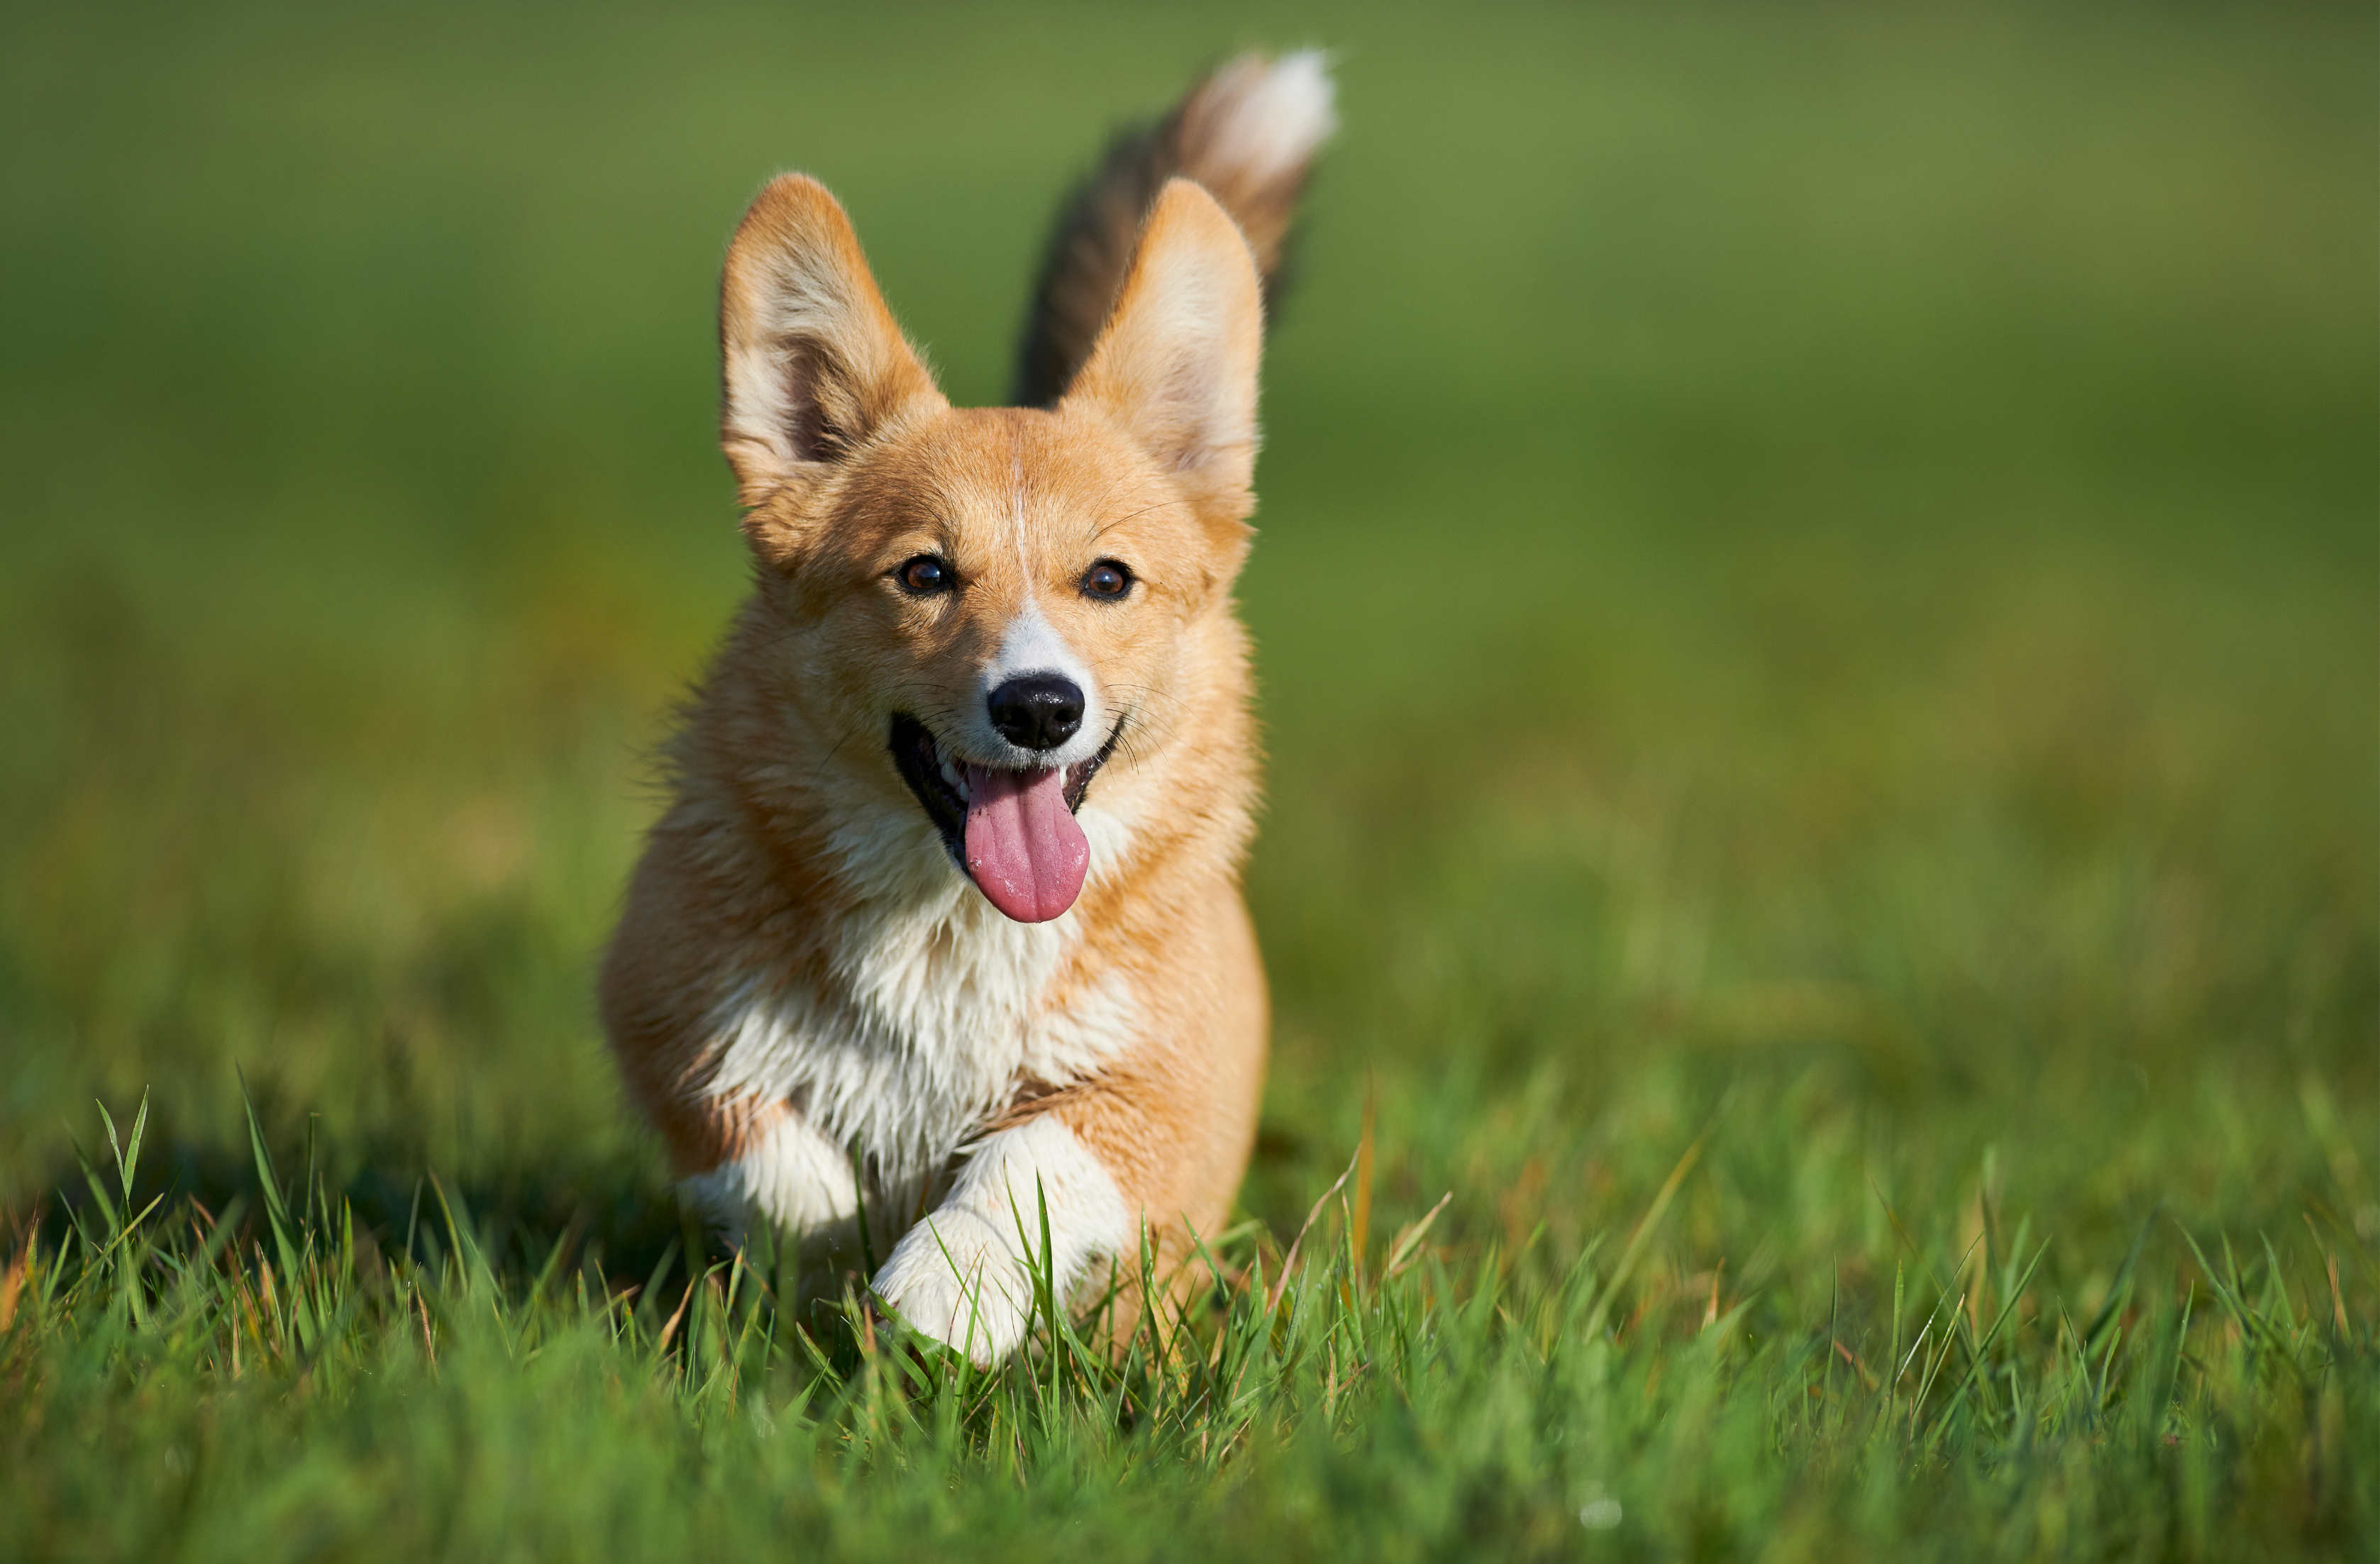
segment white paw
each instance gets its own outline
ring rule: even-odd
[[[945,1206],[906,1232],[871,1284],[871,1291],[910,1328],[969,1355],[978,1365],[989,1366],[1013,1351],[1024,1337],[1029,1316],[1032,1285],[1011,1243],[984,1218],[969,1210]]]
[[[912,1328],[989,1365],[1015,1349],[1026,1334],[1032,1308],[1033,1280],[1025,1260],[1040,1253],[1040,1231],[1046,1228],[1053,1253],[1043,1260],[1058,1300],[1068,1301],[1096,1255],[1123,1253],[1136,1225],[1109,1172],[1054,1115],[988,1137],[970,1152],[945,1204],[905,1235],[871,1286],[874,1292]]]
[[[683,1182],[683,1187],[704,1213],[732,1235],[740,1236],[747,1222],[756,1214],[784,1232],[796,1234],[843,1220],[855,1213],[857,1205],[851,1165],[847,1155],[800,1115],[788,1112],[739,1158]]]

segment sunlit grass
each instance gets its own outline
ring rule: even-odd
[[[0,53],[0,1537],[32,1556],[592,1558],[806,1548],[824,1555],[2251,1558],[2369,1553],[2380,1432],[2380,729],[2374,19],[2355,11],[1718,6],[1407,9],[592,13],[230,9],[11,17]],[[1241,595],[1258,648],[1269,802],[1248,877],[1277,1021],[1262,1138],[1206,1284],[1123,1343],[1045,1307],[1031,1350],[981,1375],[841,1307],[802,1308],[780,1255],[728,1253],[680,1207],[603,1055],[588,990],[653,796],[648,757],[742,584],[708,340],[721,242],[759,177],[806,165],[845,196],[894,303],[963,399],[996,391],[1040,219],[1100,129],[1233,43],[1337,47],[1348,127],[1317,186],[1303,281],[1269,343],[1259,540]]]
[[[987,1374],[844,1303],[795,1318],[775,1307],[788,1279],[766,1252],[609,1276],[569,1233],[500,1267],[472,1214],[431,1183],[388,1250],[320,1180],[282,1185],[259,1132],[254,1210],[150,1194],[139,1157],[144,1109],[53,1241],[30,1238],[0,1280],[0,1374],[12,1389],[3,1517],[36,1556],[328,1546],[338,1554],[660,1557],[803,1534],[853,1557],[910,1557],[928,1545],[996,1555],[1044,1548],[1053,1522],[1133,1557],[1210,1557],[1219,1545],[1395,1558],[1443,1552],[1822,1555],[1851,1545],[1900,1556],[2188,1557],[2344,1544],[2375,1523],[2367,1473],[2379,1433],[2369,1249],[2330,1227],[2239,1256],[2152,1209],[2094,1302],[2062,1293],[2044,1274],[2055,1241],[1985,1200],[1978,1233],[1891,1211],[1890,1275],[1802,1277],[1809,1310],[1733,1287],[1721,1267],[1682,1290],[1645,1283],[1646,1247],[1708,1145],[1740,1127],[1730,1107],[1686,1150],[1630,1231],[1599,1234],[1572,1253],[1438,1243],[1433,1210],[1378,1243],[1357,1241],[1368,1188],[1332,1188],[1283,1256],[1259,1230],[1224,1237],[1185,1302],[1116,1329],[1114,1313],[1052,1314],[1044,1278],[1027,1350]]]

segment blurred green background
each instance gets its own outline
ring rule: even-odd
[[[2369,7],[1809,6],[565,7],[12,7],[0,26],[0,1199],[19,1212],[58,1178],[99,1095],[122,1109],[146,1086],[184,1164],[244,1155],[236,1063],[285,1140],[313,1121],[341,1178],[446,1176],[524,1203],[665,1204],[661,1161],[623,1108],[592,1020],[589,981],[655,796],[650,755],[744,581],[728,478],[713,446],[715,268],[744,200],[780,167],[814,171],[846,200],[893,306],[961,402],[996,399],[1044,221],[1104,135],[1238,45],[1333,47],[1345,127],[1314,189],[1302,274],[1269,352],[1260,540],[1243,589],[1260,652],[1272,802],[1248,879],[1277,994],[1276,1065],[1251,1208],[1293,1225],[1378,1097],[1384,1213],[1463,1190],[1453,1232],[1578,1235],[1633,1212],[1699,1123],[1729,1102],[1678,1241],[1752,1287],[1795,1257],[1888,1250],[1872,1186],[1947,1210],[1978,1186],[2082,1241],[2050,1263],[2106,1267],[2154,1197],[2247,1230],[2311,1190],[2374,1233],[2380,1048],[2380,532],[2375,532],[2375,20]]]

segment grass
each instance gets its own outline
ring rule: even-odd
[[[1284,1263],[1225,1243],[1216,1294],[1117,1343],[1041,1306],[1036,1352],[990,1373],[883,1335],[847,1308],[802,1323],[775,1311],[769,1255],[714,1262],[694,1286],[613,1289],[560,1243],[507,1268],[441,1188],[394,1257],[319,1182],[285,1193],[258,1134],[259,1222],[186,1206],[181,1235],[150,1227],[129,1152],[91,1176],[86,1214],[61,1253],[21,1261],[6,1282],[17,1354],[40,1363],[12,1433],[16,1534],[81,1552],[149,1552],[163,1536],[200,1557],[261,1551],[465,1557],[681,1555],[786,1540],[851,1557],[1040,1556],[1059,1525],[1069,1550],[1160,1558],[1240,1546],[1281,1556],[1806,1550],[1841,1531],[1902,1553],[2180,1555],[2369,1535],[2370,1328],[2348,1321],[2339,1278],[2294,1275],[2269,1245],[2246,1269],[2180,1231],[2199,1268],[2179,1299],[2139,1272],[2154,1213],[2095,1310],[2079,1317],[2033,1287],[2053,1243],[1992,1223],[1961,1251],[1943,1233],[1911,1243],[1884,1291],[1832,1283],[1815,1330],[1756,1298],[1630,1285],[1705,1142],[1689,1148],[1618,1255],[1593,1243],[1574,1257],[1437,1250],[1423,1218],[1374,1252],[1344,1222],[1303,1231]],[[72,1441],[82,1462],[39,1458]]]
[[[2309,8],[1590,7],[922,10],[862,19],[712,6],[663,18],[525,6],[339,16],[259,6],[12,13],[0,31],[0,1536],[30,1557],[679,1557],[742,1546],[844,1557],[2369,1558],[2380,1437],[2380,574],[2371,18]],[[686,1219],[611,1079],[586,989],[651,798],[645,756],[741,584],[728,488],[712,449],[709,314],[722,236],[759,176],[798,163],[846,196],[893,301],[962,400],[993,397],[1042,216],[1100,129],[1242,41],[1339,46],[1347,119],[1269,363],[1263,532],[1243,596],[1261,652],[1272,802],[1249,879],[1278,1015],[1264,1137],[1209,1292],[1113,1353],[1098,1323],[1044,1320],[1033,1352],[980,1376],[826,1311],[781,1316],[776,1257],[725,1255]]]

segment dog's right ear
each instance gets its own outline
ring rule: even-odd
[[[869,273],[851,224],[841,206],[824,188],[804,175],[775,177],[756,198],[739,225],[726,258],[722,292],[722,445],[746,506],[758,507],[781,491],[807,488],[901,417],[947,406],[927,370],[903,336]],[[757,514],[746,523],[756,547],[772,552],[768,519]]]

